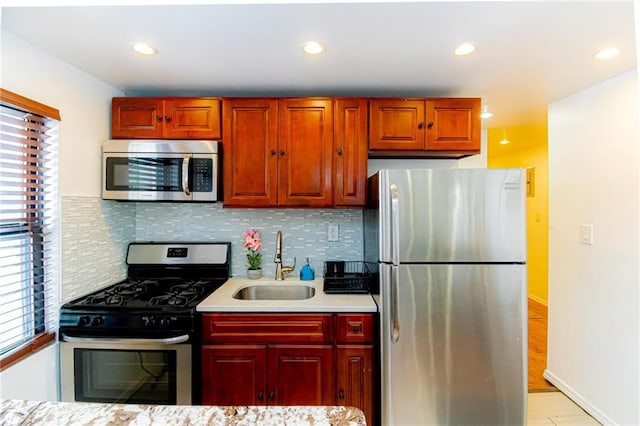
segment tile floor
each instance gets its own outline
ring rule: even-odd
[[[530,426],[553,425],[560,426],[574,426],[601,425],[570,399],[560,392],[540,392],[538,393],[528,393],[528,402],[527,425]]]

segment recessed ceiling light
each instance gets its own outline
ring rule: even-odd
[[[616,48],[605,48],[594,55],[596,59],[608,59],[617,56],[620,52],[620,50]]]
[[[136,42],[131,46],[134,51],[139,54],[148,56],[157,54],[157,50],[152,47],[146,43],[142,42]]]
[[[493,115],[493,113],[488,110],[488,106],[485,105],[481,114],[480,115],[481,118],[483,119],[487,119],[492,117]]]
[[[505,145],[510,143],[509,140],[505,139],[502,139],[500,142],[501,145]]]
[[[467,55],[473,52],[476,48],[475,44],[469,43],[462,43],[455,49],[454,54],[460,56]]]
[[[323,53],[325,50],[324,46],[320,43],[316,41],[309,41],[303,44],[303,51],[308,54],[311,55],[317,55]]]

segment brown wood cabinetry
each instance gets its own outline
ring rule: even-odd
[[[335,157],[333,174],[334,206],[361,206],[365,204],[367,173],[367,139],[368,107],[366,99],[352,98],[340,98],[335,100],[334,109],[334,147]]]
[[[369,147],[369,158],[437,157],[458,158],[480,153],[480,133],[481,127],[480,112],[481,102],[480,98],[445,98],[413,99],[382,98],[370,100]]]
[[[224,207],[308,207],[359,206],[364,205],[364,192],[367,170],[366,160],[367,108],[366,99],[294,98],[270,99],[266,98],[228,98],[223,100],[224,187]]]
[[[124,138],[151,139],[221,139],[221,100],[217,98],[162,98],[148,97],[144,98],[132,97],[117,97],[112,99],[112,126],[111,135],[113,139]]]
[[[277,205],[277,190],[278,186],[277,169],[277,150],[278,146],[277,135],[277,99],[224,99],[223,104],[223,132],[224,206],[264,207]]]
[[[305,206],[324,207],[332,205],[332,164],[333,142],[333,122],[332,101],[327,99],[300,98],[302,99],[282,99],[278,101],[279,118],[278,123],[278,206]]]
[[[370,425],[373,421],[374,314],[358,313],[334,314],[241,314],[214,313],[203,314],[201,359],[202,371],[202,403],[209,405],[349,405],[358,407],[364,411]]]

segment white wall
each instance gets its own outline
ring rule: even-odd
[[[35,48],[29,44],[3,31],[2,36],[0,87],[58,109],[61,115],[58,138],[60,148],[59,167],[60,196],[73,195],[95,197],[100,197],[100,145],[109,135],[111,96],[123,96],[122,92]],[[57,344],[44,349],[0,373],[0,398],[10,398],[56,400],[58,393],[57,366]],[[65,231],[63,227],[60,234],[64,241]]]
[[[100,178],[101,160],[100,147],[103,141],[109,138],[110,130],[111,98],[115,96],[124,96],[122,92],[46,53],[3,30],[2,40],[0,84],[3,88],[58,109],[61,115],[58,138],[60,146],[60,195],[89,196],[100,197]]]
[[[638,127],[638,73],[634,70],[549,105],[549,321],[547,378],[604,424],[640,425],[640,376],[639,251],[640,206]],[[594,229],[594,245],[582,245],[579,239],[579,224],[592,224]]]

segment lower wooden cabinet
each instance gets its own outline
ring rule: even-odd
[[[296,314],[203,314],[201,359],[202,403],[208,405],[344,405],[359,407],[365,414],[368,424],[375,423],[373,406],[374,394],[374,314],[315,314],[303,315]]]

